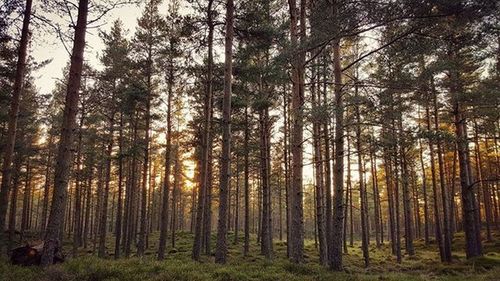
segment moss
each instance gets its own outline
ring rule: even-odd
[[[21,267],[9,265],[6,260],[0,260],[0,281],[28,280],[33,281],[113,281],[117,280],[162,281],[200,281],[211,280],[230,281],[234,280],[253,281],[289,281],[358,280],[362,281],[377,280],[417,280],[421,281],[436,280],[498,280],[500,275],[500,256],[497,242],[484,243],[486,256],[467,261],[462,249],[457,248],[454,252],[454,262],[450,264],[441,264],[435,244],[426,245],[422,240],[415,241],[416,255],[410,257],[404,255],[402,264],[397,264],[388,243],[376,248],[373,244],[370,250],[370,266],[365,269],[358,241],[353,247],[348,247],[349,253],[343,256],[345,267],[344,272],[333,272],[319,264],[319,258],[313,241],[306,241],[305,248],[306,263],[297,265],[289,262],[286,258],[286,242],[277,241],[274,245],[274,259],[268,260],[259,254],[261,249],[252,235],[249,257],[242,254],[243,243],[229,243],[229,256],[227,265],[214,265],[212,256],[203,256],[201,263],[192,261],[190,257],[193,235],[181,231],[176,237],[175,251],[170,249],[166,261],[157,261],[155,255],[157,233],[150,236],[149,254],[141,258],[135,257],[116,260],[111,258],[101,259],[87,253],[83,248],[78,258],[70,259],[63,264],[42,269],[37,267]],[[457,234],[454,239],[456,244],[463,244],[463,235]],[[111,236],[107,246],[108,251],[112,251],[114,242]],[[229,241],[234,241],[234,237],[231,233]],[[215,245],[215,237],[213,237],[213,245]],[[72,249],[69,244],[67,250]]]

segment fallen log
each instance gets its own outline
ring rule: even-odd
[[[10,256],[10,260],[13,265],[29,266],[36,265],[40,265],[41,260],[41,256],[43,248],[43,243],[35,245],[31,245],[27,244],[24,246],[19,247],[12,250]],[[65,258],[62,252],[58,246],[54,256],[54,264],[60,263],[64,262]]]

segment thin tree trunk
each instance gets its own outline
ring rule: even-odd
[[[105,186],[103,194],[103,198],[102,207],[101,217],[99,223],[99,239],[98,256],[103,258],[106,254],[106,237],[107,227],[108,205],[108,201],[110,189],[111,179],[111,171],[112,153],[114,142],[114,120],[115,114],[114,109],[109,120],[108,137],[108,141],[106,151],[106,165]],[[114,95],[112,95],[112,100],[114,100]]]
[[[437,188],[437,184],[435,162],[434,143],[431,136],[429,136],[428,141],[429,150],[430,154],[431,174],[434,204],[435,232],[436,239],[440,253],[441,261],[445,261],[444,251],[444,247],[442,239],[441,224],[439,214],[439,210]],[[431,128],[431,121],[429,105],[427,105],[426,110],[427,128],[430,132]]]
[[[355,109],[356,125],[356,145],[358,165],[359,186],[360,202],[361,208],[360,212],[361,220],[361,225],[362,247],[361,245],[364,261],[365,268],[369,266],[369,255],[368,242],[369,238],[368,229],[368,212],[366,188],[365,184],[364,173],[363,153],[361,149],[361,125],[360,104],[357,104]],[[359,97],[358,94],[358,86],[356,80],[355,89],[355,97]]]
[[[86,103],[82,102],[81,114],[79,122],[78,133],[78,139],[76,160],[75,167],[75,210],[74,219],[75,225],[75,229],[73,237],[73,242],[72,253],[73,257],[76,257],[78,248],[81,246],[81,233],[80,222],[82,214],[82,202],[81,177],[82,143],[82,131],[85,115],[85,104]]]
[[[292,123],[291,140],[292,164],[292,175],[290,199],[291,203],[291,209],[290,242],[290,260],[295,263],[303,262],[304,240],[302,180],[303,176],[302,170],[303,164],[303,124],[304,90],[304,73],[305,55],[304,51],[298,50],[299,54],[292,59],[292,100],[291,119]],[[301,42],[305,40],[305,0],[300,0],[300,6],[298,10],[296,0],[288,0],[290,15],[290,26],[291,46],[297,50],[299,43],[299,36]],[[297,28],[300,20],[300,30]],[[300,10],[300,14],[296,13]]]
[[[234,21],[234,4],[233,0],[227,0],[226,7],[226,23],[225,46],[224,90],[222,110],[223,111],[222,120],[222,144],[220,176],[219,205],[219,214],[217,230],[217,239],[215,255],[215,262],[222,264],[226,263],[227,257],[227,239],[228,197],[231,175],[231,167],[230,163],[231,157],[231,106],[232,84],[232,62],[233,50],[232,52]]]
[[[206,203],[208,184],[208,174],[209,148],[211,136],[212,103],[213,87],[213,45],[214,29],[212,5],[213,5],[213,0],[209,0],[207,6],[207,15],[208,35],[207,39],[208,49],[208,57],[207,82],[207,86],[205,99],[204,118],[202,142],[201,171],[198,199],[196,219],[194,240],[192,252],[192,259],[198,261],[200,260],[200,255],[202,246],[203,232],[202,233],[205,210],[207,208]]]
[[[333,42],[333,56],[335,85],[334,89],[336,110],[335,111],[335,157],[334,174],[335,188],[333,210],[332,238],[330,242],[332,245],[332,250],[329,254],[330,268],[336,271],[340,271],[343,269],[342,256],[342,240],[344,213],[343,210],[344,178],[344,105],[342,91],[342,81],[340,59],[340,40],[338,39]],[[333,15],[337,14],[335,5]]]
[[[174,153],[174,157],[175,161],[174,168],[174,182],[172,192],[172,219],[171,242],[172,248],[175,248],[176,231],[177,221],[177,216],[178,216],[176,207],[178,202],[177,201],[177,196],[180,191],[179,188],[179,184],[181,173],[179,150],[179,146],[175,144]]]
[[[269,146],[269,116],[267,108],[265,108],[260,110],[259,114],[260,132],[260,161],[262,185],[262,199],[261,244],[261,254],[269,259],[272,258],[272,252],[271,247],[272,247],[271,224],[271,214],[270,209],[271,200],[270,195],[270,172],[269,159],[270,155],[268,154]]]
[[[449,211],[449,199],[448,188],[445,182],[443,152],[442,146],[442,142],[439,137],[436,142],[437,148],[437,155],[438,161],[439,175],[441,190],[442,201],[443,219],[443,258],[445,262],[451,262],[452,260],[451,251],[452,243],[450,223],[451,217]],[[433,88],[434,121],[434,128],[438,133],[439,129],[439,121],[438,108],[437,93]]]
[[[17,206],[17,202],[19,190],[19,185],[20,177],[22,162],[23,161],[21,156],[18,152],[15,156],[14,161],[12,183],[11,194],[10,209],[9,214],[8,229],[9,231],[8,236],[8,240],[7,251],[11,250],[14,243],[14,237],[16,229]]]
[[[427,185],[427,180],[425,168],[423,158],[423,150],[422,143],[419,139],[419,155],[422,173],[422,187],[423,191],[424,211],[424,240],[426,245],[428,245],[430,241],[429,234],[429,221],[428,206]]]
[[[123,131],[123,115],[124,114],[120,113],[120,120],[119,139],[118,162],[118,187],[117,204],[115,232],[115,243],[114,258],[117,259],[120,257],[120,245],[122,233],[122,213],[123,199],[122,201],[123,193],[123,148],[124,144]]]
[[[413,256],[415,253],[413,242],[413,226],[411,205],[411,198],[410,194],[408,165],[407,160],[406,141],[404,137],[402,114],[400,114],[398,123],[400,136],[400,143],[399,148],[400,152],[401,176],[401,181],[403,192],[403,207],[405,226],[405,241],[406,251],[409,256]]]
[[[370,165],[372,185],[373,194],[374,208],[374,221],[375,227],[376,245],[378,249],[381,245],[381,240],[383,236],[381,224],[380,203],[380,196],[378,186],[377,172],[376,161],[376,157],[374,149],[372,142],[372,139],[370,139]]]
[[[168,77],[168,84],[167,111],[167,134],[165,158],[165,163],[163,185],[163,196],[161,209],[160,222],[160,233],[158,254],[157,259],[162,261],[165,257],[167,237],[168,223],[169,197],[170,181],[171,167],[171,152],[172,130],[171,131],[172,123],[171,119],[172,117],[172,110],[173,88],[174,79],[173,66],[171,61],[170,69]]]
[[[53,150],[52,145],[53,147],[54,136],[50,133],[47,145],[48,151],[48,155],[46,165],[44,188],[43,201],[43,205],[42,210],[40,227],[41,231],[41,238],[45,237],[44,236],[47,219],[49,200],[50,183],[51,179],[52,163]]]
[[[250,127],[248,115],[248,106],[245,106],[245,119],[244,142],[244,195],[245,207],[244,211],[245,215],[244,232],[244,256],[248,256],[249,248],[250,218],[250,195],[249,172],[249,141],[250,135],[249,127]]]
[[[234,229],[234,244],[238,244],[239,240],[239,221],[240,201],[240,164],[239,159],[237,156],[236,163],[236,185],[235,204],[235,208]]]
[[[327,265],[328,261],[327,254],[326,226],[324,216],[325,212],[324,207],[324,188],[323,181],[324,177],[323,172],[323,162],[321,145],[320,124],[319,118],[316,117],[313,121],[313,138],[314,160],[315,182],[315,194],[316,216],[316,226],[318,235],[320,262],[323,265]],[[316,109],[321,102],[321,94],[316,89],[316,73],[314,68],[313,68],[311,92],[312,104],[313,110]]]

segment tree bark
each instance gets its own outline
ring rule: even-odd
[[[244,229],[244,256],[247,256],[249,251],[249,246],[250,240],[249,242],[250,224],[250,194],[249,171],[249,144],[250,132],[249,127],[250,127],[248,115],[248,106],[245,106],[245,118],[244,141],[244,197],[245,205],[244,214],[245,218]]]
[[[124,141],[123,134],[123,115],[124,114],[120,113],[119,141],[118,160],[118,184],[117,205],[115,227],[115,243],[114,258],[117,259],[119,258],[121,253],[120,250],[120,244],[122,237],[122,222],[123,212],[122,208],[123,204],[123,157],[124,159],[123,152]]]
[[[215,262],[221,264],[226,263],[227,257],[227,238],[228,204],[228,194],[230,185],[231,173],[231,167],[230,163],[231,157],[231,106],[232,84],[232,52],[234,21],[234,0],[227,0],[226,5],[226,23],[225,46],[224,90],[222,110],[223,111],[222,120],[222,154],[220,171],[219,210],[219,214],[217,232],[217,239],[215,257]]]
[[[303,202],[302,185],[303,175],[302,171],[303,165],[303,124],[304,90],[304,74],[305,54],[303,50],[299,50],[299,36],[301,41],[305,40],[305,0],[300,0],[300,6],[298,9],[296,0],[288,0],[290,15],[290,27],[291,45],[294,50],[298,51],[298,56],[295,56],[291,59],[292,63],[292,98],[291,119],[292,123],[291,140],[292,164],[291,187],[290,197],[291,209],[290,215],[291,219],[290,224],[290,260],[295,263],[303,262],[304,240],[303,211]],[[299,19],[300,17],[300,30],[298,30]]]
[[[207,208],[206,203],[208,184],[208,167],[211,133],[212,108],[213,88],[213,41],[214,33],[213,12],[212,8],[213,0],[209,0],[207,7],[207,16],[208,34],[207,41],[208,47],[207,86],[205,98],[203,134],[202,138],[201,167],[198,200],[196,216],[195,231],[192,253],[192,259],[198,261],[199,261],[201,252],[203,235],[203,224],[205,209]]]
[[[7,135],[4,146],[2,169],[2,178],[0,190],[0,240],[3,238],[5,226],[6,226],[6,217],[9,195],[11,175],[11,168],[16,138],[17,123],[20,104],[21,94],[25,74],[28,49],[29,33],[29,27],[31,16],[32,0],[26,0],[20,43],[18,49],[18,57],[16,67],[16,71],[12,94],[8,116]]]
[[[334,175],[335,191],[334,195],[333,214],[332,237],[330,242],[332,251],[329,253],[330,267],[332,270],[339,271],[343,270],[342,253],[342,240],[344,213],[343,210],[344,178],[344,103],[342,93],[342,74],[340,60],[340,41],[338,38],[333,44],[333,56],[335,85],[334,89],[336,110],[335,111],[335,154]]]
[[[42,266],[47,266],[53,263],[54,254],[57,247],[62,246],[61,241],[59,241],[59,233],[64,217],[64,208],[67,195],[67,191],[72,152],[71,148],[73,141],[73,129],[75,124],[81,79],[87,22],[88,6],[88,0],[80,0],[78,7],[78,17],[75,30],[74,43],[71,57],[70,70],[65,103],[61,133],[56,161],[53,198],[42,255],[41,262]]]
[[[161,210],[159,246],[157,260],[161,260],[165,259],[166,245],[167,240],[169,200],[170,179],[171,169],[171,159],[172,123],[171,119],[172,115],[173,83],[174,83],[173,63],[171,61],[170,64],[168,78],[168,87],[167,91],[168,95],[167,100],[167,125],[166,123],[167,130],[165,158],[165,163],[163,185],[163,196]]]

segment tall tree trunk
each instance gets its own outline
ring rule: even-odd
[[[299,54],[292,58],[292,108],[290,113],[292,122],[291,141],[292,163],[292,174],[290,198],[291,206],[291,210],[290,215],[291,219],[290,228],[290,260],[295,263],[303,262],[304,240],[303,211],[303,202],[302,185],[303,175],[302,171],[303,165],[303,127],[304,93],[304,76],[305,52],[299,49],[299,36],[302,42],[305,38],[305,0],[300,0],[300,6],[298,9],[296,0],[288,0],[290,15],[290,27],[291,45]],[[300,17],[300,30],[298,30],[299,19]],[[300,14],[296,13],[300,11]]]
[[[438,245],[441,261],[445,261],[443,241],[442,240],[441,224],[439,214],[439,209],[437,189],[437,184],[435,162],[434,142],[431,135],[428,139],[428,144],[429,148],[431,169],[431,176],[433,193],[434,207],[433,205],[434,210],[435,226],[435,237]],[[429,106],[428,104],[426,108],[427,129],[431,132],[431,119]]]
[[[137,255],[143,257],[146,246],[147,222],[147,197],[149,162],[150,123],[151,115],[151,105],[152,85],[151,78],[152,74],[151,67],[152,61],[151,52],[150,50],[148,58],[148,69],[147,88],[148,86],[146,101],[145,123],[144,153],[143,158],[141,198],[140,219],[139,239],[137,246]]]
[[[52,149],[54,138],[54,136],[50,133],[47,145],[48,150],[48,154],[47,158],[45,175],[44,184],[43,202],[41,218],[40,222],[41,238],[45,237],[44,236],[47,220],[48,209],[49,203],[49,196],[52,166],[53,148]]]
[[[358,165],[359,186],[360,202],[361,208],[360,209],[361,222],[362,250],[364,261],[365,268],[369,266],[369,252],[368,245],[369,241],[368,226],[368,218],[367,193],[365,184],[364,173],[364,165],[363,152],[361,146],[362,138],[361,131],[361,123],[360,104],[357,104],[355,109],[356,127],[356,145]],[[355,97],[359,99],[357,81],[355,81]]]
[[[448,188],[445,182],[443,153],[442,144],[442,140],[438,137],[436,142],[437,148],[437,153],[440,183],[442,200],[443,220],[443,261],[448,262],[452,261],[451,249],[452,245],[451,231],[450,224],[451,217],[449,211],[449,199]],[[434,128],[437,133],[439,130],[439,122],[437,94],[433,88],[433,95],[434,117]]]
[[[174,150],[174,157],[175,161],[174,166],[174,182],[172,190],[172,217],[171,238],[171,242],[172,248],[175,248],[176,231],[177,223],[177,215],[178,217],[177,208],[177,198],[179,191],[180,193],[179,187],[181,168],[180,164],[179,148],[178,144],[176,144]]]
[[[21,222],[21,226],[20,233],[21,231],[21,236],[24,240],[25,231],[27,230],[28,226],[29,208],[30,204],[31,182],[32,175],[31,174],[32,170],[31,161],[30,157],[28,155],[26,162],[25,183],[25,187],[23,193],[23,202],[22,207]]]
[[[204,109],[204,118],[202,142],[201,163],[201,167],[198,200],[196,216],[195,231],[192,253],[192,259],[198,261],[199,261],[201,252],[203,235],[203,223],[206,206],[206,201],[208,185],[208,166],[211,134],[213,83],[213,41],[214,33],[213,12],[212,8],[213,4],[213,0],[209,0],[207,6],[207,17],[208,33],[207,42],[208,46],[207,77],[207,84]]]
[[[204,251],[205,255],[212,256],[211,243],[212,234],[211,236],[212,229],[212,204],[213,182],[213,165],[212,167],[213,159],[213,139],[210,139],[208,146],[209,149],[208,154],[208,159],[207,182],[207,186],[205,202],[205,206],[203,218],[203,238],[202,242],[203,242]],[[213,128],[209,129],[213,131]],[[213,112],[211,114],[213,117]]]
[[[429,221],[428,206],[427,185],[427,180],[424,162],[423,157],[423,150],[422,143],[419,139],[419,156],[422,173],[422,188],[423,192],[424,210],[424,240],[426,245],[430,244],[429,231]]]
[[[89,0],[80,0],[78,7],[78,17],[75,29],[74,42],[71,58],[69,77],[67,88],[65,104],[58,151],[56,160],[54,186],[53,199],[45,239],[41,261],[42,266],[46,266],[53,263],[54,254],[57,247],[62,246],[61,241],[59,241],[59,233],[64,217],[64,210],[67,193],[68,181],[72,155],[73,131],[77,110],[83,62],[83,57],[85,45],[85,39],[87,23],[88,5]]]
[[[390,227],[391,249],[392,254],[396,254],[396,234],[395,229],[396,229],[394,201],[394,190],[392,170],[392,166],[390,160],[389,149],[386,147],[384,147],[384,159],[385,177],[387,192],[388,208],[388,212]],[[384,134],[388,134],[385,131]]]
[[[92,155],[89,164],[88,169],[89,169],[86,187],[85,204],[85,217],[83,222],[84,224],[82,237],[83,239],[83,247],[87,249],[87,243],[88,235],[90,227],[90,218],[92,195],[91,197],[92,191],[93,171],[94,159]]]
[[[406,252],[409,256],[413,256],[415,253],[413,242],[413,221],[411,205],[410,186],[409,180],[410,176],[408,170],[406,140],[404,138],[405,133],[403,127],[402,113],[399,117],[398,125],[400,134],[399,138],[400,142],[399,148],[400,152],[401,176],[401,183],[403,191],[403,207],[405,226],[405,240]]]
[[[167,94],[168,92],[167,103],[167,135],[166,144],[164,176],[163,183],[163,197],[161,205],[160,233],[158,254],[157,259],[162,261],[165,257],[167,237],[168,223],[169,197],[170,181],[171,167],[171,159],[172,123],[171,119],[172,115],[173,84],[174,80],[173,64],[171,61],[170,63],[168,79],[168,87]]]
[[[269,148],[269,135],[270,131],[269,124],[269,116],[267,108],[262,108],[259,113],[260,133],[260,162],[262,185],[262,198],[261,245],[261,254],[269,259],[272,258],[272,251],[271,220],[271,210],[270,185],[270,172],[269,159],[270,155],[268,154]]]
[[[11,196],[9,216],[8,227],[8,240],[7,251],[11,250],[14,243],[14,236],[16,231],[17,203],[20,178],[21,168],[23,159],[19,153],[17,153],[14,158],[13,175],[12,181]]]
[[[323,163],[320,128],[321,125],[318,116],[313,121],[313,145],[314,153],[315,187],[316,222],[318,234],[319,245],[320,263],[324,265],[328,263],[327,253],[326,226],[324,216],[325,212],[324,207],[324,186],[323,182],[324,178],[323,171]],[[313,79],[311,89],[312,105],[313,109],[318,107],[321,103],[320,92],[316,93],[315,81],[316,77],[314,77],[317,74],[313,74]]]
[[[284,86],[283,101],[283,107],[284,121],[283,126],[284,136],[283,134],[284,144],[283,142],[284,149],[283,153],[285,178],[285,208],[286,218],[285,216],[286,224],[286,242],[287,250],[286,248],[287,257],[290,258],[290,226],[291,222],[290,215],[291,208],[290,189],[290,184],[289,161],[289,141],[288,143],[289,135],[289,109],[289,96],[286,90],[286,86]],[[248,124],[245,128],[245,136],[247,136]]]
[[[2,170],[2,178],[0,190],[0,240],[2,240],[6,223],[6,217],[9,195],[9,188],[11,177],[11,166],[14,153],[14,149],[16,138],[17,123],[22,89],[25,74],[29,36],[29,27],[31,16],[32,0],[26,0],[26,5],[24,11],[24,16],[20,43],[18,49],[18,57],[16,67],[16,71],[9,111],[8,116],[7,136],[4,144]]]
[[[81,233],[80,222],[82,214],[82,199],[81,178],[82,144],[82,132],[85,114],[85,109],[84,102],[82,102],[81,114],[78,127],[78,139],[76,160],[75,167],[75,206],[74,215],[75,229],[73,237],[73,242],[72,253],[73,257],[76,257],[78,248],[81,246]]]
[[[105,181],[105,185],[103,194],[102,207],[101,217],[99,221],[99,238],[98,257],[105,257],[106,253],[106,236],[107,228],[108,206],[108,201],[110,189],[111,179],[111,174],[112,154],[114,142],[114,122],[115,114],[114,109],[109,119],[108,137],[107,144],[105,160],[106,164],[105,172],[106,170]],[[114,100],[114,93],[112,96],[112,100]]]
[[[227,0],[226,7],[226,23],[225,48],[224,90],[222,110],[223,111],[222,120],[222,144],[220,176],[219,205],[219,214],[217,232],[217,239],[215,257],[215,262],[222,264],[226,263],[227,255],[227,239],[228,197],[231,175],[231,167],[230,163],[231,157],[231,105],[232,83],[232,52],[234,21],[234,4],[233,0]]]
[[[235,207],[234,230],[234,244],[238,244],[239,240],[239,221],[240,201],[240,164],[239,159],[237,156],[236,163],[236,176]]]
[[[247,256],[249,251],[249,246],[250,240],[249,236],[250,230],[250,194],[249,171],[249,144],[250,132],[249,127],[250,127],[248,115],[248,106],[245,106],[245,118],[244,141],[244,195],[245,207],[244,211],[245,215],[244,232],[244,256]]]
[[[336,110],[335,111],[335,155],[334,176],[335,188],[333,210],[333,214],[332,237],[330,242],[332,245],[332,250],[329,254],[330,266],[332,270],[341,271],[343,267],[342,258],[342,240],[344,213],[343,210],[344,178],[344,105],[342,93],[342,73],[340,61],[340,39],[336,39],[333,44],[333,57],[335,85],[334,89]],[[337,8],[335,5],[333,14],[336,15]]]
[[[332,236],[332,193],[331,189],[332,185],[331,173],[331,159],[332,155],[330,147],[330,134],[329,130],[330,126],[329,122],[330,120],[329,115],[327,119],[326,117],[323,124],[322,135],[324,143],[324,149],[325,161],[324,165],[325,171],[324,175],[325,177],[324,183],[325,193],[325,217],[326,233],[327,255],[327,259],[330,260],[330,256],[329,254],[332,250],[332,243],[330,243]],[[322,69],[322,76],[323,80],[322,87],[323,101],[323,105],[326,109],[329,102],[327,98],[327,84],[326,82],[328,78],[327,53],[328,52],[324,52],[323,57],[323,61],[324,65]],[[345,242],[345,236],[344,239]]]
[[[372,185],[373,196],[374,206],[374,223],[375,227],[376,245],[378,249],[381,245],[381,238],[383,241],[383,236],[381,224],[380,203],[380,196],[378,186],[377,170],[376,163],[376,155],[372,142],[371,138],[369,142],[370,146],[370,166]]]
[[[119,141],[118,160],[118,185],[117,204],[115,232],[115,243],[114,258],[117,259],[119,258],[121,253],[120,250],[120,244],[122,237],[122,223],[123,211],[122,209],[123,203],[123,157],[124,159],[123,152],[124,141],[123,132],[123,115],[124,114],[120,113]]]

